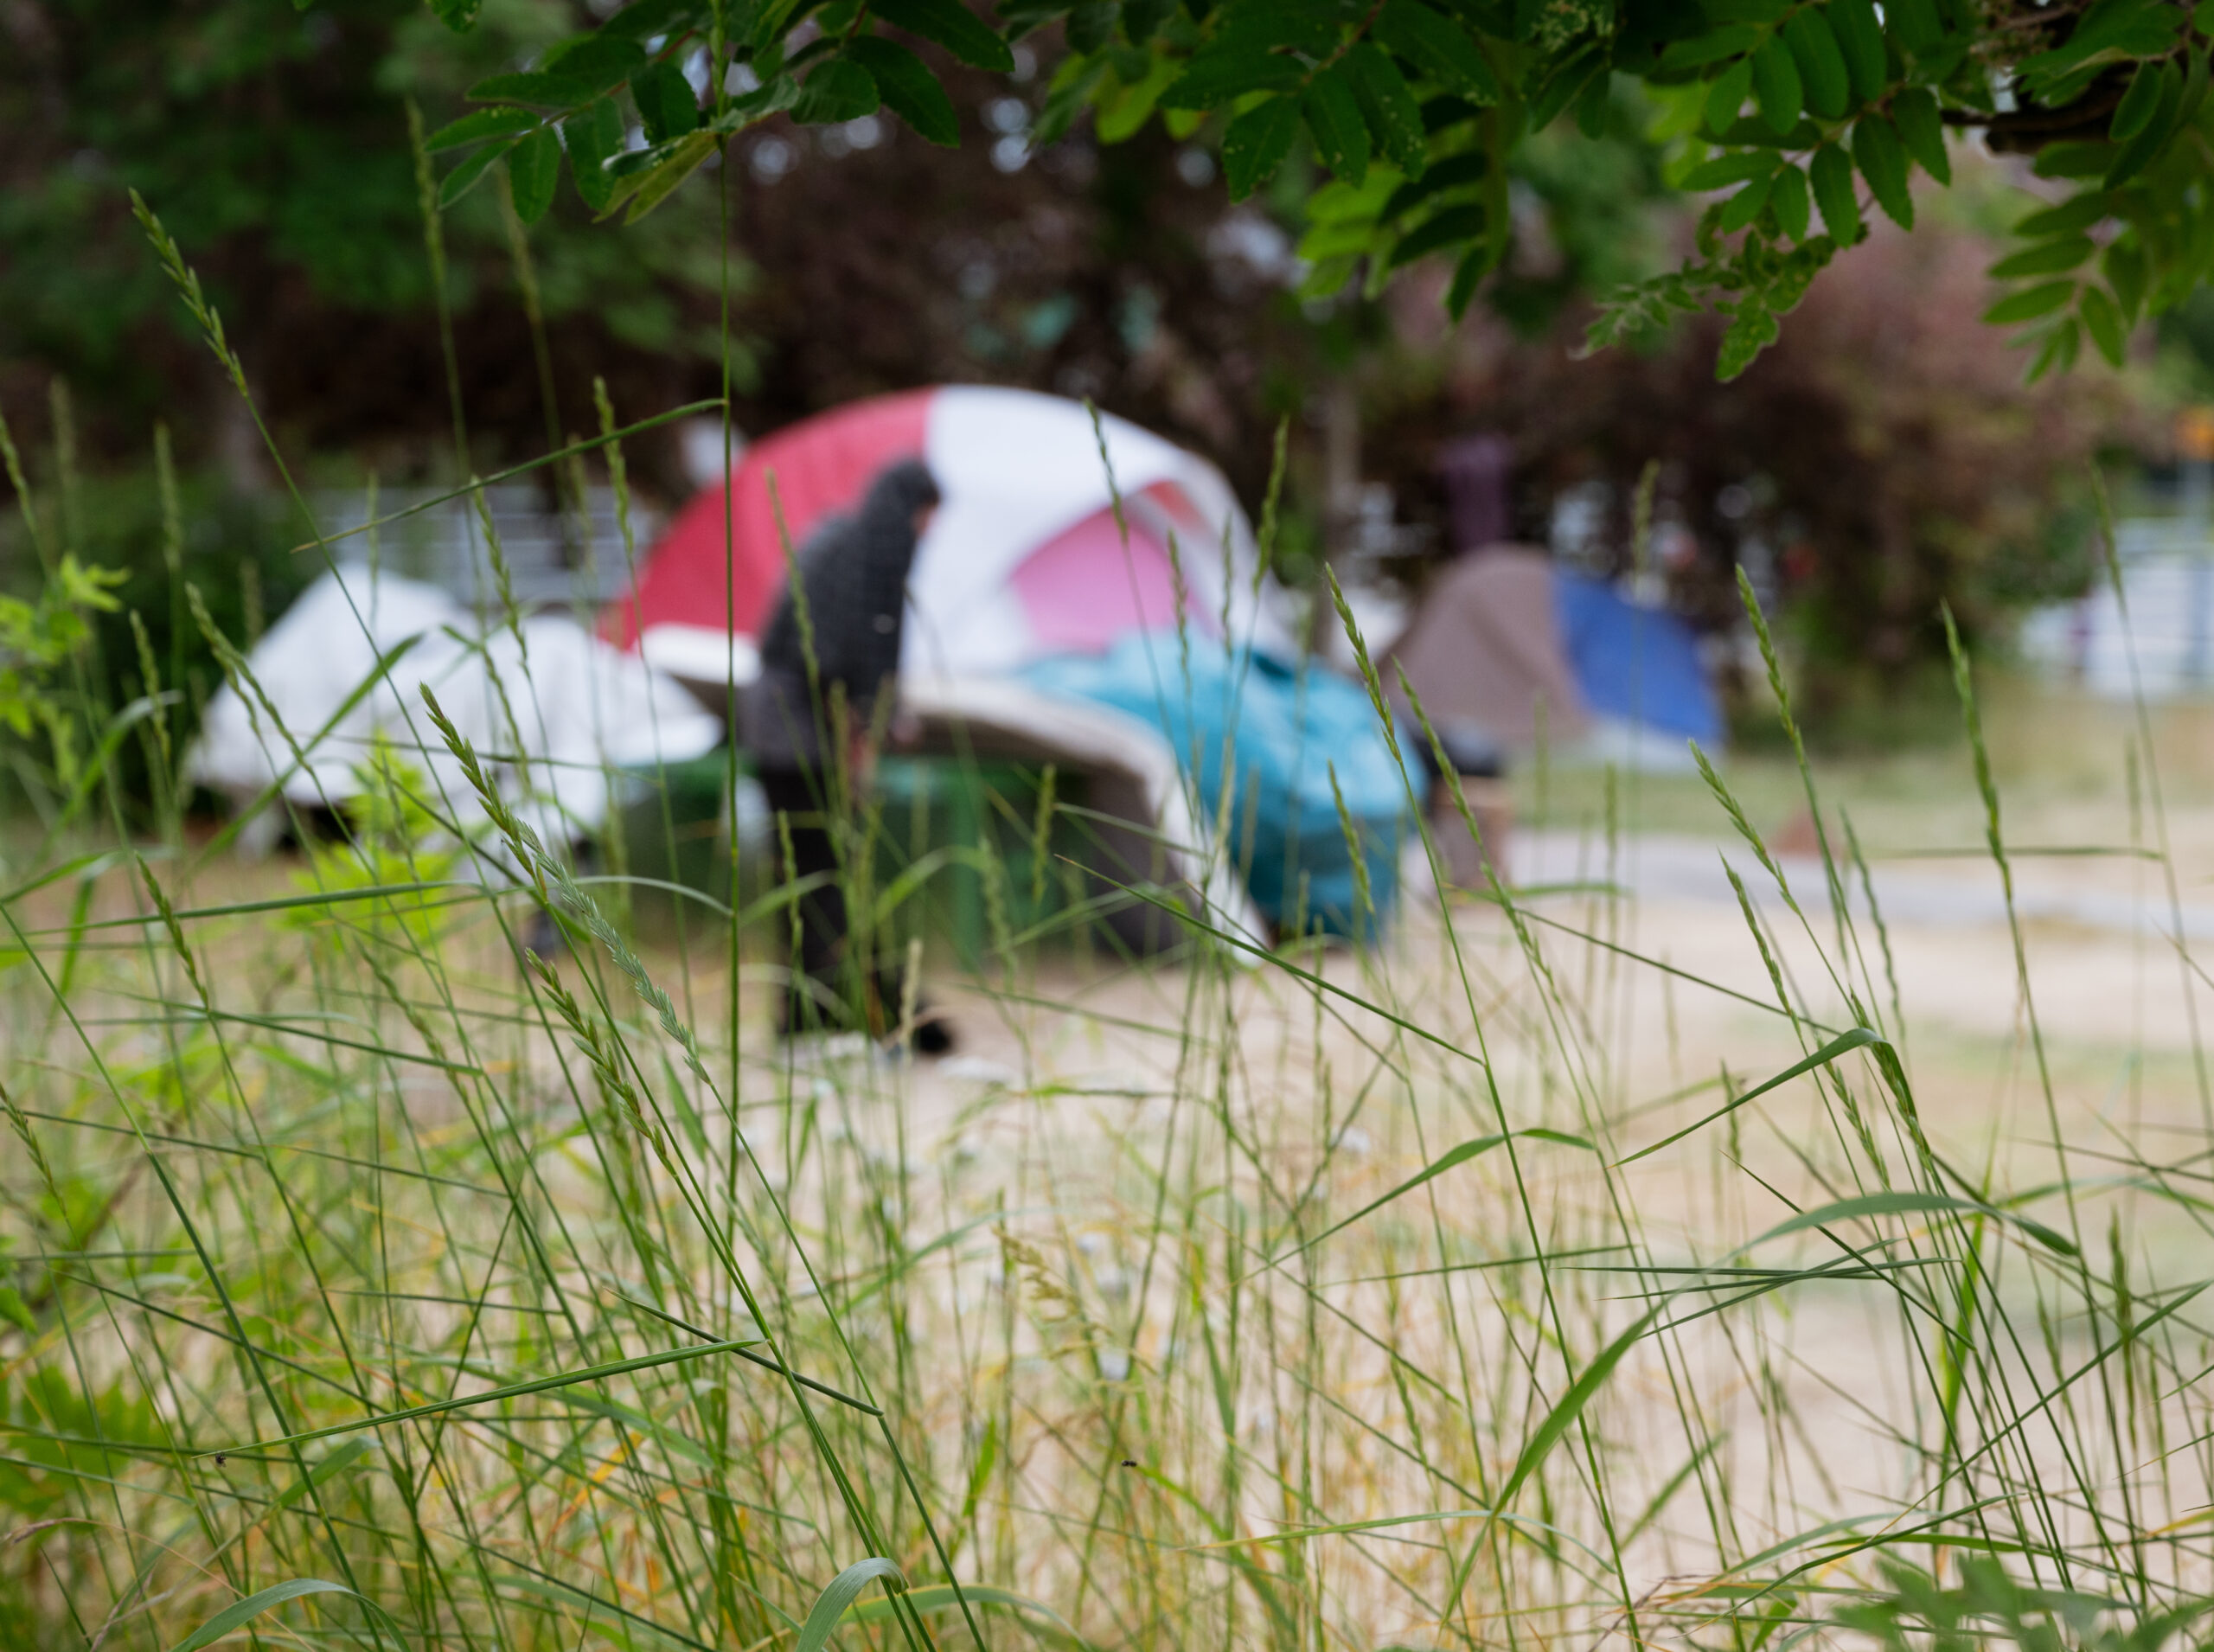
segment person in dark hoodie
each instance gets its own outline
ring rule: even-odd
[[[895,971],[875,972],[847,957],[850,929],[831,825],[841,800],[865,784],[871,740],[896,689],[910,573],[917,546],[941,497],[935,481],[922,462],[895,462],[876,476],[855,512],[822,522],[799,553],[791,580],[778,599],[759,643],[760,674],[745,697],[740,725],[770,810],[790,836],[790,877],[822,880],[798,899],[801,979],[787,989],[781,1025],[787,1035],[816,1028],[851,1028],[886,1037],[899,1020],[900,985]],[[913,1043],[922,1053],[940,1053],[952,1044],[949,1028],[918,1004]]]

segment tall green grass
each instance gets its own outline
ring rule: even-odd
[[[2147,1099],[2143,1050],[2129,1050],[2130,1106],[2084,1103],[2044,1038],[2032,959],[2051,939],[2016,921],[1985,961],[2017,1009],[2013,1037],[1931,1058],[1859,839],[1808,766],[1772,650],[1773,689],[1821,851],[1811,881],[1770,852],[1719,770],[1705,770],[1744,919],[1730,970],[1698,961],[1680,910],[1649,915],[1622,887],[1637,819],[1610,785],[1573,881],[1409,909],[1376,946],[1258,945],[1192,920],[1177,953],[1146,962],[1016,931],[1004,862],[978,846],[992,944],[957,981],[931,936],[908,951],[957,1008],[972,1055],[931,1067],[848,1043],[780,1044],[765,1015],[790,949],[777,900],[690,898],[679,932],[640,932],[622,868],[589,880],[507,815],[483,765],[426,702],[417,733],[482,782],[502,871],[467,879],[437,824],[461,811],[395,751],[338,841],[281,868],[245,869],[187,832],[177,780],[186,730],[152,663],[78,658],[64,692],[97,736],[61,808],[11,830],[0,895],[0,1094],[12,1133],[0,1171],[0,1640],[35,1647],[196,1649],[229,1633],[266,1644],[488,1649],[894,1646],[1526,1647],[1663,1639],[1749,1651],[1801,1642],[2154,1646],[2208,1632],[2210,1153],[2202,1067]],[[1989,861],[2010,880],[2012,846],[1963,659],[1957,677]],[[2167,849],[2150,739],[2134,742],[2153,829],[2128,844],[2175,914],[2195,874]],[[137,809],[106,761],[132,740],[156,778]],[[179,258],[158,241],[221,355],[227,347]],[[2151,946],[2195,1003],[2201,966]],[[568,943],[550,960],[526,944],[547,919]]]

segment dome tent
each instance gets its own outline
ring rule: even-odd
[[[917,552],[902,676],[998,676],[1064,652],[1103,652],[1129,631],[1173,627],[1180,567],[1190,625],[1200,634],[1217,636],[1226,611],[1233,642],[1289,653],[1293,639],[1281,590],[1259,579],[1253,532],[1228,484],[1212,464],[1137,426],[1063,398],[998,387],[949,386],[867,400],[809,419],[751,445],[733,471],[730,490],[705,488],[677,516],[648,556],[635,590],[605,613],[602,634],[656,665],[696,682],[749,682],[756,669],[752,649],[785,577],[787,545],[800,547],[822,519],[854,505],[876,472],[900,458],[922,458],[939,484],[944,502]]]
[[[1226,672],[1193,723],[1192,666],[1253,655],[1289,668],[1300,658],[1289,598],[1262,570],[1251,523],[1215,466],[1155,434],[1061,397],[983,387],[944,387],[867,400],[809,419],[749,447],[724,488],[704,489],[650,553],[634,592],[604,616],[604,634],[688,682],[745,686],[758,670],[752,644],[766,624],[786,572],[787,547],[800,547],[823,518],[853,507],[886,464],[920,458],[937,481],[943,501],[916,552],[901,657],[902,701],[926,749],[1011,754],[1082,768],[1142,807],[1127,815],[1140,841],[1172,845],[1164,872],[1233,929],[1257,935],[1317,909],[1305,894],[1317,876],[1353,875],[1334,812],[1321,844],[1283,802],[1302,794],[1294,777],[1328,777],[1328,756],[1347,769],[1350,752],[1325,752],[1313,737],[1337,699],[1381,752],[1386,749],[1361,688],[1326,671]],[[1224,782],[1259,811],[1244,881],[1208,846]],[[1398,776],[1347,797],[1357,826],[1379,844],[1398,841],[1407,812]],[[1182,621],[1192,648],[1154,645]],[[1193,736],[1212,721],[1206,759],[1194,761]],[[1372,883],[1388,902],[1390,869],[1380,863]]]

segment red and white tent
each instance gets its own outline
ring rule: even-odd
[[[901,669],[908,679],[1000,676],[1053,654],[1104,651],[1128,631],[1175,624],[1175,566],[1182,567],[1188,623],[1200,635],[1219,636],[1225,611],[1234,641],[1288,652],[1291,641],[1280,590],[1254,578],[1257,553],[1251,527],[1223,477],[1211,464],[1140,428],[1065,399],[1017,390],[957,385],[857,402],[797,424],[752,445],[733,473],[729,501],[720,485],[705,490],[678,515],[649,554],[634,593],[608,611],[602,632],[662,669],[694,682],[749,681],[756,671],[752,647],[785,578],[785,537],[797,548],[822,518],[855,507],[876,473],[899,458],[921,458],[937,478],[944,500],[917,553]],[[1127,536],[1114,517],[1115,494],[1122,497]]]

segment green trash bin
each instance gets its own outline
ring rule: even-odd
[[[876,949],[894,968],[912,937],[949,946],[963,967],[976,968],[992,944],[989,874],[996,880],[1008,932],[1019,937],[1045,926],[1085,899],[1082,882],[1067,861],[1085,859],[1083,831],[1057,809],[1086,800],[1082,777],[1057,772],[1041,863],[1037,819],[1046,781],[1043,767],[1011,762],[903,757],[880,759],[863,806],[870,852],[865,872],[848,886],[883,914]],[[734,777],[727,751],[690,761],[628,772],[617,797],[605,859],[628,873],[630,907],[638,921],[657,932],[671,930],[682,897],[663,885],[696,890],[725,905],[749,902],[772,886],[779,842],[757,798],[743,796],[744,757]],[[740,831],[739,902],[733,903],[730,834],[734,818]]]

